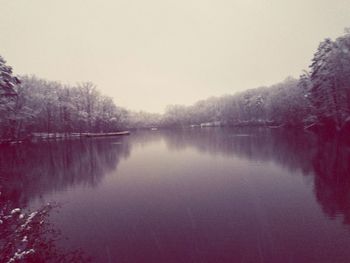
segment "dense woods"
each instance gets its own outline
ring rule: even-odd
[[[286,124],[295,126],[302,124],[303,117],[307,114],[308,108],[308,102],[305,97],[307,91],[301,88],[300,89],[298,80],[292,78],[288,78],[283,82],[271,87],[264,87],[248,90],[234,95],[219,97],[215,97],[200,101],[189,107],[180,106],[176,105],[168,107],[163,119],[163,125],[167,126],[180,125],[184,126],[189,125],[216,126],[223,126],[270,125],[277,125]]]
[[[335,40],[327,39],[321,42],[312,60],[309,71],[305,71],[298,80],[289,76],[285,81],[270,87],[261,87],[230,95],[209,98],[198,102],[191,106],[173,105],[167,107],[166,111],[163,115],[140,112],[131,112],[121,107],[117,106],[111,98],[101,94],[95,85],[89,82],[81,83],[74,86],[64,85],[58,82],[44,80],[33,76],[26,76],[16,77],[4,59],[0,56],[0,137],[10,139],[29,137],[33,132],[58,133],[64,134],[90,132],[109,132],[127,128],[164,127],[215,126],[241,126],[264,125],[276,127],[289,126],[304,127],[315,130],[325,127],[335,130],[344,129],[350,121],[350,31],[346,29],[344,34]]]
[[[268,87],[262,87],[241,92],[234,95],[206,99],[188,107],[177,105],[168,107],[163,119],[163,125],[168,126],[181,125],[181,126],[202,124],[202,126],[231,125],[243,126],[248,125],[297,126],[315,129],[325,128],[334,130],[344,128],[349,119],[350,113],[350,31],[345,29],[345,34],[334,41],[327,39],[321,42],[312,60],[309,71],[305,71],[298,79],[288,78],[281,83]]]
[[[7,96],[3,95],[2,102],[3,107],[1,113],[1,133],[3,137],[12,138],[19,138],[27,135],[33,132],[58,133],[104,132],[113,131],[117,130],[125,125],[126,110],[116,106],[111,98],[101,95],[94,84],[88,82],[79,84],[73,87],[61,84],[57,82],[48,81],[33,77],[24,76],[20,78],[22,83],[16,86],[16,95]]]

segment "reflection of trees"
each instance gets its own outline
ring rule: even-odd
[[[235,156],[258,162],[274,162],[292,171],[300,171],[304,174],[313,174],[315,183],[315,194],[325,213],[332,218],[339,214],[343,215],[345,222],[350,224],[350,149],[339,139],[318,139],[313,135],[291,130],[279,130],[260,128],[219,129],[213,128],[207,129],[179,130],[169,130],[149,132],[136,132],[129,138],[123,138],[120,144],[114,139],[79,140],[66,142],[55,142],[0,148],[0,200],[11,200],[15,205],[23,207],[30,198],[38,197],[45,193],[65,189],[71,185],[82,185],[95,186],[106,173],[115,170],[120,160],[129,156],[131,146],[143,146],[151,142],[165,141],[169,149],[177,151],[186,148],[194,148],[201,152],[214,155]]]
[[[350,148],[339,138],[317,138],[313,135],[295,131],[262,129],[202,129],[198,130],[178,131],[175,132],[169,131],[164,132],[168,147],[173,150],[179,150],[186,147],[193,147],[202,152],[212,154],[233,155],[255,161],[272,161],[292,171],[300,170],[304,175],[309,174],[314,174],[314,180],[315,194],[325,213],[332,218],[339,214],[343,215],[345,223],[350,224]]]
[[[89,140],[76,140],[24,145],[13,147],[4,147],[0,149],[0,190],[2,193],[0,198],[10,200],[16,205],[23,207],[30,198],[37,197],[47,192],[62,190],[71,185],[83,184],[91,186],[95,186],[106,173],[115,170],[121,158],[127,158],[130,152],[130,148],[128,144],[124,142],[119,142],[114,139],[93,139]]]
[[[142,147],[147,145],[151,143],[157,142],[161,140],[162,140],[162,136],[160,136],[161,131],[140,130],[132,133],[132,136],[130,136],[130,140],[132,141],[132,147],[136,146],[140,146]]]
[[[278,163],[291,170],[300,169],[305,173],[309,173],[311,169],[311,150],[312,141],[309,135],[302,132],[273,130],[264,128],[239,128],[235,129],[211,128],[172,132],[168,131],[164,133],[168,147],[174,150],[186,147],[194,147],[201,152],[217,155],[235,156],[249,159],[255,161],[273,161]]]
[[[344,221],[346,224],[350,224],[350,148],[345,146],[337,137],[333,139],[319,144],[318,150],[313,159],[313,164],[315,175],[315,192],[317,199],[322,205],[324,212],[328,215],[333,218],[338,214],[342,214],[344,217]]]

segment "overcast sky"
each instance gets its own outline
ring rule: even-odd
[[[0,53],[14,69],[15,74],[34,74],[40,77],[72,84],[83,81],[92,81],[98,86],[101,92],[114,98],[117,104],[133,110],[144,110],[154,112],[162,112],[167,104],[189,104],[208,97],[234,93],[238,91],[279,82],[289,76],[298,77],[302,69],[306,69],[320,41],[327,37],[334,38],[342,34],[344,27],[350,27],[350,0],[172,0],[7,0],[0,0]]]

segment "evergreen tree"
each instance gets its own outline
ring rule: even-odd
[[[349,92],[350,86],[350,34],[346,33],[345,35],[339,38],[334,41],[327,39],[321,43],[312,61],[310,79],[311,83],[310,88],[310,99],[315,112],[320,122],[334,123],[336,127],[340,128],[349,115],[350,105],[350,96]]]
[[[16,95],[16,93],[14,89],[15,85],[19,84],[20,82],[18,78],[13,76],[12,69],[10,66],[6,65],[6,61],[4,60],[2,56],[0,56],[0,96],[12,96]]]

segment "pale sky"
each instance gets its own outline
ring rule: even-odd
[[[13,68],[16,74],[34,74],[40,77],[72,84],[83,81],[93,81],[101,92],[112,97],[118,105],[134,110],[144,110],[152,112],[162,112],[168,104],[191,104],[198,100],[280,82],[288,76],[298,77],[303,69],[307,69],[311,59],[320,41],[327,37],[334,38],[342,34],[345,27],[350,27],[350,0],[165,0],[0,0],[0,53]]]

